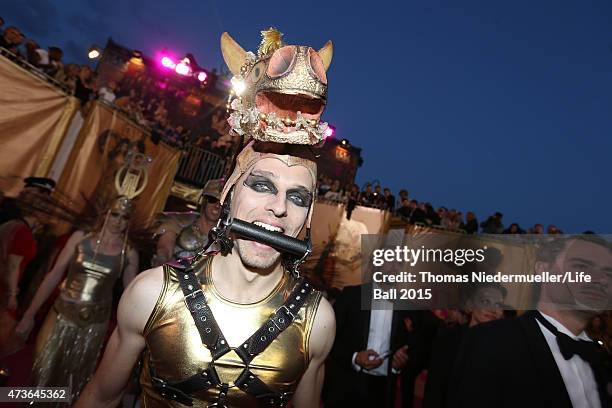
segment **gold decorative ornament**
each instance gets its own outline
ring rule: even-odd
[[[310,47],[298,45],[286,45],[282,40],[282,35],[275,27],[261,32],[262,38],[257,55],[246,51],[227,33],[223,33],[221,40],[222,54],[230,70],[235,76],[231,79],[233,90],[228,102],[231,113],[228,121],[233,132],[238,135],[262,141],[297,144],[317,145],[323,142],[328,125],[320,119],[327,102],[327,79],[326,72],[330,65],[333,54],[333,46],[330,40],[318,52]]]

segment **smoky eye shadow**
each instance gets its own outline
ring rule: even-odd
[[[247,177],[243,183],[246,186],[257,192],[266,193],[271,193],[276,194],[278,191],[276,187],[272,181],[268,178],[264,176],[260,176],[252,174]]]

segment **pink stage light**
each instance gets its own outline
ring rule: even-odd
[[[197,79],[201,82],[202,82],[206,81],[207,77],[207,76],[206,72],[202,71],[197,74]]]
[[[328,138],[332,137],[335,131],[336,130],[332,127],[330,126],[325,130],[324,135],[327,139]]]
[[[165,56],[161,58],[161,64],[166,68],[174,68],[175,66],[175,64],[172,59],[166,56]]]
[[[188,64],[184,62],[180,61],[176,66],[175,70],[178,74],[183,75],[189,75],[191,71],[191,70]]]

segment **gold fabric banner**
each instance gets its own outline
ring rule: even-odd
[[[29,176],[46,176],[78,105],[77,100],[0,55],[0,189],[8,196],[16,196],[23,186],[22,180]]]
[[[361,263],[362,259],[361,248],[361,234],[382,234],[387,231],[390,219],[390,213],[377,209],[357,206],[352,213],[350,221],[346,217],[345,205],[320,201],[315,204],[311,227],[312,254],[301,269],[314,281],[327,287],[342,288],[346,286],[357,285],[361,283],[362,279]]]
[[[152,161],[148,168],[148,183],[145,189],[135,200],[135,212],[130,226],[137,228],[147,227],[155,215],[162,210],[170,190],[180,160],[180,152],[161,143],[156,145],[151,142],[150,135],[147,130],[137,125],[124,115],[101,103],[95,101],[90,108],[57,188],[70,198],[77,209],[84,209],[88,205],[93,206],[99,211],[108,206],[117,193],[114,186],[116,171],[124,165],[128,152],[142,153],[151,157]]]

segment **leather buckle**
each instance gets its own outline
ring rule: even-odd
[[[292,320],[295,320],[296,316],[292,313],[286,305],[283,305],[277,309],[277,312],[283,309],[285,310],[285,312],[291,316]]]
[[[189,406],[193,406],[193,400],[190,396],[174,387],[170,385],[165,381],[156,377],[152,377],[151,380],[153,387],[163,398],[167,399],[174,400],[184,405]]]
[[[190,298],[195,299],[198,292],[202,294],[203,296],[203,292],[201,289],[197,289],[197,290],[185,296],[183,300],[185,305],[186,305],[187,309],[191,311],[187,302],[187,299]]]

